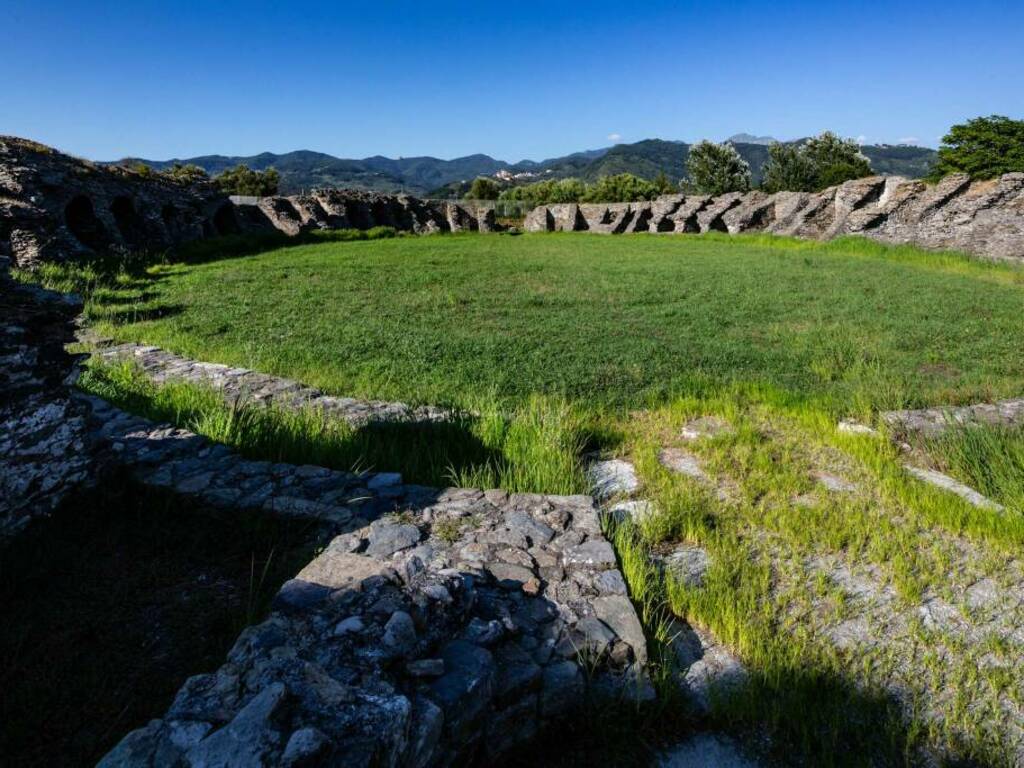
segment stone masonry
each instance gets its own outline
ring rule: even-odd
[[[0,539],[21,529],[34,518],[51,512],[77,487],[91,479],[92,464],[86,426],[87,406],[72,399],[70,390],[76,374],[76,359],[65,351],[64,344],[74,339],[74,320],[81,308],[78,302],[61,294],[14,282],[8,273],[6,260],[0,258]]]
[[[404,195],[389,195],[351,190],[321,190],[308,195],[267,197],[255,205],[236,205],[210,182],[186,185],[155,172],[144,173],[117,166],[98,164],[67,156],[47,146],[23,139],[0,136],[0,257],[9,257],[18,268],[33,268],[42,263],[93,257],[97,254],[168,251],[193,240],[221,235],[280,231],[290,236],[317,229],[392,227],[400,231],[418,233],[497,230],[493,209],[477,209],[454,203],[431,203]]]
[[[220,670],[188,679],[164,717],[126,736],[101,762],[102,766],[351,765],[428,766],[491,760],[572,712],[586,695],[646,700],[654,695],[645,675],[646,639],[590,496],[563,497],[461,489],[435,489],[404,484],[398,474],[359,474],[246,460],[185,430],[152,424],[92,398],[99,443],[140,484],[172,489],[187,498],[230,509],[253,509],[308,518],[336,534],[322,553],[280,589],[271,616],[243,633]]]
[[[374,422],[416,421],[438,422],[450,419],[453,414],[448,410],[435,406],[412,407],[400,402],[374,401],[327,395],[302,383],[253,371],[249,369],[192,360],[178,356],[154,346],[127,343],[98,349],[95,354],[105,362],[114,363],[123,361],[138,365],[150,380],[159,385],[169,381],[182,381],[211,387],[220,392],[228,402],[241,404],[258,403],[293,410],[307,409],[318,412],[333,420],[341,420],[356,428]]]
[[[530,231],[589,231],[612,234],[637,232],[692,233],[716,231],[732,233],[756,232],[819,239],[855,234],[890,243],[908,243],[927,248],[959,250],[991,259],[1024,261],[1024,173],[1012,173],[995,180],[971,182],[966,175],[951,175],[935,185],[893,177],[879,176],[849,181],[818,193],[781,192],[771,195],[758,191],[717,196],[666,195],[652,202],[595,204],[561,204],[536,207],[527,217],[525,227]]]

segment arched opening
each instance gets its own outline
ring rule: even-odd
[[[182,239],[182,231],[184,222],[184,218],[182,213],[174,204],[168,203],[161,208],[161,219],[164,225],[168,238],[172,243],[176,243]]]
[[[239,228],[234,211],[234,205],[231,203],[225,203],[217,209],[212,220],[217,234],[222,235],[235,234],[239,232]]]
[[[91,201],[82,194],[73,198],[65,208],[65,224],[80,244],[91,250],[98,252],[105,250],[109,244],[109,236],[101,221],[97,218]]]
[[[131,247],[143,247],[146,243],[146,229],[144,220],[137,212],[131,199],[125,196],[118,196],[111,203],[110,210],[124,242]]]

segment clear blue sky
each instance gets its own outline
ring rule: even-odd
[[[448,158],[481,151],[506,160],[535,159],[651,137],[693,140],[749,132],[791,139],[828,128],[866,141],[935,144],[951,123],[993,112],[1024,118],[1024,2],[785,2],[525,2],[390,2],[386,0],[355,2],[61,2],[0,0],[0,132],[26,136],[96,160],[138,155],[156,160],[210,153],[240,154],[308,148],[348,157],[431,155]]]

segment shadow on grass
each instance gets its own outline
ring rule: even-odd
[[[262,618],[279,586],[312,557],[314,532],[307,522],[275,520],[264,515],[220,514],[148,489],[143,492],[124,478],[112,478],[99,489],[70,500],[51,519],[38,521],[0,554],[0,662],[0,762],[8,766],[93,765],[124,733],[163,713],[186,677],[218,667],[242,628]]]

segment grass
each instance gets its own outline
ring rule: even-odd
[[[164,713],[186,676],[218,669],[242,628],[263,618],[279,585],[310,560],[314,544],[308,524],[242,515],[226,518],[211,511],[182,506],[176,497],[135,488],[128,479],[113,478],[104,487],[69,500],[51,519],[35,522],[13,545],[0,549],[0,601],[6,619],[0,623],[0,752],[4,766],[93,765],[129,731]]]
[[[772,383],[797,397],[816,399],[835,409],[867,409],[984,399],[1017,392],[1024,351],[1017,341],[1024,271],[857,240],[824,244],[752,237],[606,237],[568,233],[556,235],[398,238],[355,243],[317,242],[203,263],[160,265],[91,291],[88,314],[98,330],[124,340],[145,340],[193,358],[220,361],[296,378],[329,392],[408,401],[456,403],[481,395],[519,404],[538,394],[618,407],[637,407],[738,381]],[[45,279],[63,287],[75,283],[51,268]]]
[[[650,640],[659,688],[672,690],[671,640],[674,615],[707,629],[740,656],[752,674],[741,693],[717,704],[705,725],[741,730],[785,760],[817,765],[912,764],[931,748],[980,764],[1007,764],[1007,733],[1024,717],[1014,693],[1024,687],[1023,648],[1012,632],[1024,624],[1017,575],[1007,564],[1024,543],[1024,437],[997,429],[960,431],[925,446],[937,464],[1008,507],[1007,514],[978,509],[907,476],[898,450],[883,437],[841,435],[834,428],[839,415],[867,419],[881,409],[996,399],[1020,394],[1024,349],[1018,342],[1024,270],[850,238],[826,244],[756,236],[608,237],[566,234],[513,237],[448,236],[349,242],[208,242],[182,262],[90,275],[80,268],[50,267],[45,281],[86,294],[88,318],[102,335],[160,345],[178,354],[285,375],[334,393],[450,405],[465,415],[447,427],[353,430],[316,416],[226,404],[212,391],[176,384],[156,389],[131,368],[93,366],[81,385],[127,408],[191,428],[255,457],[354,469],[400,470],[412,481],[562,493],[582,492],[581,456],[593,449],[633,460],[656,514],[607,529]],[[713,562],[703,587],[691,590],[663,576],[650,557],[683,541],[706,548]],[[692,725],[692,715],[672,702],[670,710],[628,721],[650,743]],[[704,483],[670,473],[657,459],[665,446],[691,450],[709,475]],[[719,438],[686,444],[680,437],[681,425],[700,415],[718,415],[735,428]],[[1002,602],[981,610],[968,600],[972,584],[996,582]],[[821,470],[846,478],[856,490],[830,494],[813,480]],[[919,612],[937,601],[961,617],[928,625]],[[868,628],[852,647],[834,639],[851,626]],[[605,745],[600,713],[582,739]]]
[[[572,494],[586,491],[580,455],[584,429],[576,410],[564,402],[535,397],[512,413],[500,413],[493,404],[481,403],[481,410],[440,423],[384,423],[355,428],[312,410],[293,412],[260,406],[228,403],[214,390],[185,383],[171,383],[157,387],[131,364],[107,365],[94,362],[84,371],[78,386],[123,408],[158,421],[168,421],[231,447],[251,458],[300,464],[310,464],[348,471],[401,471],[406,482],[442,486],[454,484],[473,487],[502,488],[515,492],[543,488],[555,493]]]

